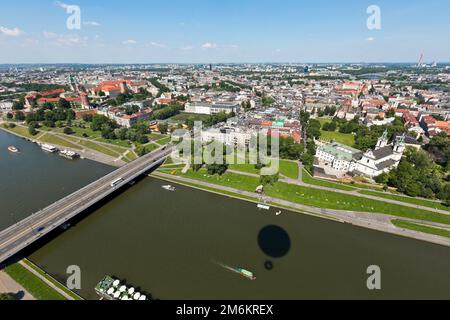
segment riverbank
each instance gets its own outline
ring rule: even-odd
[[[284,209],[290,210],[304,214],[313,215],[318,217],[350,224],[357,226],[419,240],[450,247],[450,238],[440,236],[432,234],[424,233],[395,226],[392,221],[397,220],[398,217],[383,214],[326,209],[303,205],[280,199],[271,197],[264,197],[268,204]],[[246,201],[257,202],[259,195],[253,192],[243,190],[198,180],[168,174],[161,172],[155,172],[150,176],[171,182],[189,186],[209,192],[219,193]],[[408,221],[414,221],[414,219],[404,219]]]
[[[115,158],[104,153],[99,152],[89,148],[85,146],[79,146],[75,145],[73,141],[68,141],[68,140],[64,142],[64,138],[54,139],[50,141],[48,140],[41,140],[40,137],[48,134],[44,132],[44,133],[35,137],[31,137],[21,134],[20,133],[4,127],[1,123],[0,125],[0,130],[16,136],[31,142],[36,141],[43,143],[49,143],[53,145],[59,149],[63,149],[75,152],[79,154],[82,158],[87,159],[115,167],[121,167],[127,163],[119,158]]]
[[[26,294],[23,299],[32,300],[82,300],[82,298],[67,288],[62,284],[35,265],[30,260],[25,259],[13,264],[9,265],[2,270],[6,276],[3,280],[8,282],[8,290],[18,288]]]

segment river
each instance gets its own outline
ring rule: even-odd
[[[259,211],[254,204],[180,186],[172,193],[161,188],[164,182],[151,178],[145,178],[98,208],[57,237],[52,237],[29,255],[29,259],[59,280],[65,282],[67,267],[73,265],[81,267],[82,289],[78,292],[87,299],[98,299],[93,289],[98,281],[106,274],[117,276],[161,299],[433,299],[450,299],[450,248],[365,229],[283,210],[280,216],[274,215],[277,210]],[[0,131],[0,152],[1,202],[0,227],[5,227],[114,169],[107,166],[86,160],[71,161],[41,151],[36,145]],[[381,268],[381,290],[371,291],[367,289],[367,268],[374,264]],[[221,264],[245,268],[254,272],[257,280],[250,281],[223,268]],[[6,149],[8,145],[15,145],[22,151],[18,154],[10,154]]]

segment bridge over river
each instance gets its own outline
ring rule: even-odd
[[[120,168],[62,199],[37,212],[25,219],[6,229],[0,233],[0,264],[4,262],[8,259],[55,229],[63,225],[69,220],[116,191],[139,176],[161,164],[172,152],[172,147],[164,147],[142,157]]]

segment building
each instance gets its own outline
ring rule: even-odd
[[[354,165],[352,165],[354,158],[361,154],[361,151],[347,146],[336,142],[332,142],[332,143],[320,146],[317,148],[316,157],[324,166],[327,166],[337,171],[342,173],[346,173],[354,169]]]
[[[0,101],[0,110],[5,111],[12,111],[13,103],[14,105],[13,101]]]
[[[389,143],[387,130],[379,140],[375,149],[376,150],[370,150],[365,153],[359,158],[354,159],[354,169],[350,171],[358,175],[358,174],[374,178],[397,167],[400,162],[406,148],[405,141],[405,136],[400,136],[394,139],[394,143],[390,144]]]
[[[99,110],[97,114],[103,115],[117,122],[120,126],[129,128],[137,124],[142,121],[146,121],[150,120],[152,113],[153,115],[153,110],[149,108],[150,109],[145,109],[131,115],[125,114],[122,109],[118,108],[110,108],[108,109]]]
[[[202,143],[209,143],[214,141],[219,142],[225,145],[230,146],[244,146],[249,145],[252,137],[252,132],[243,130],[236,128],[230,128],[224,127],[226,128],[214,128],[202,131],[201,135]]]
[[[217,114],[222,112],[227,114],[236,113],[240,110],[240,103],[204,103],[196,102],[194,103],[186,103],[185,108],[185,112],[188,113],[199,114],[212,115]]]
[[[389,143],[387,130],[379,140],[374,150],[369,150],[364,153],[359,150],[334,142],[324,145],[318,147],[316,154],[316,162],[315,167],[325,172],[325,174],[336,177],[342,177],[348,174],[365,176],[370,178],[374,178],[397,167],[400,162],[406,148],[405,135],[394,138],[394,143]]]

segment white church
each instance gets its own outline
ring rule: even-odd
[[[355,162],[352,172],[373,178],[390,171],[398,166],[401,160],[406,147],[405,142],[405,135],[397,137],[397,138],[393,143],[389,144],[388,134],[387,130],[379,140],[374,150],[370,150],[363,154],[360,159],[356,158],[354,162]]]
[[[405,135],[397,137],[393,143],[389,143],[387,130],[378,141],[374,150],[369,150],[364,153],[360,151],[335,142],[318,147],[316,155],[316,163],[315,167],[321,169],[327,174],[339,177],[350,173],[354,175],[360,175],[372,178],[376,177],[397,167],[399,164],[406,148],[405,139]]]

